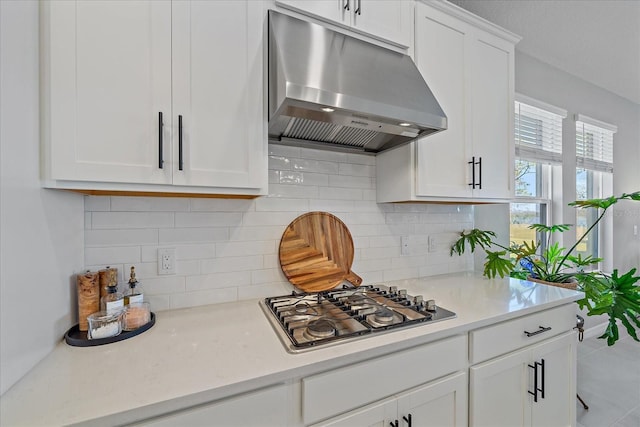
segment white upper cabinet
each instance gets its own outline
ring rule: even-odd
[[[276,0],[276,4],[337,24],[404,47],[410,46],[411,38],[412,14],[414,2],[409,0]]]
[[[415,62],[448,118],[448,129],[401,147],[379,154],[377,161],[377,202],[448,200],[481,201],[510,199],[513,192],[513,157],[514,47],[517,37],[471,15],[461,9],[442,2],[416,3]]]
[[[170,152],[166,143],[170,138],[171,118],[171,4],[167,2],[58,1],[41,3],[44,18],[42,35],[45,78],[43,88],[43,131],[45,152],[49,153],[47,177],[51,179],[107,182],[163,184],[171,183]],[[162,156],[165,166],[159,169],[161,138],[163,139]],[[159,113],[163,113],[164,128],[159,126]]]
[[[193,2],[189,1],[77,1],[42,2],[43,131],[44,170],[45,186],[86,191],[125,191],[131,193],[184,193],[257,195],[266,193],[266,129],[263,113],[263,5],[258,1]]]
[[[266,168],[265,164],[263,102],[263,63],[262,46],[263,10],[253,1],[235,1],[195,2],[178,1],[173,3],[172,40],[173,70],[173,141],[174,184],[196,186],[210,186],[213,182],[217,186],[243,188],[260,188]],[[180,162],[180,141],[182,141],[182,166]]]

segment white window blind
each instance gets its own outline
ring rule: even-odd
[[[543,163],[562,164],[562,119],[567,116],[565,111],[529,98],[519,95],[515,105],[515,156],[519,159]]]
[[[580,115],[576,115],[576,146],[577,168],[613,173],[613,135],[617,130],[616,126],[602,122]]]

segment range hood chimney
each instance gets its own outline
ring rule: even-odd
[[[407,143],[421,137],[447,128],[447,118],[411,58],[405,55],[328,29],[320,25],[300,20],[274,11],[269,11],[269,139],[288,144],[314,146],[318,148],[339,148],[376,153]]]

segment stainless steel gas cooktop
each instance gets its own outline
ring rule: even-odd
[[[433,322],[456,317],[455,313],[437,306],[434,300],[426,300],[421,296],[408,296],[405,290],[399,290],[393,286],[389,287],[382,285],[369,285],[356,288],[346,288],[316,293],[306,293],[267,298],[260,302],[274,328],[289,351],[298,352],[341,342],[345,340],[414,325]]]

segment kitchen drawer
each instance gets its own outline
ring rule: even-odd
[[[303,398],[302,403],[304,424],[310,424],[346,412],[454,372],[466,368],[467,356],[467,340],[465,336],[461,335],[399,352],[328,372],[302,379]]]
[[[493,325],[470,332],[470,364],[475,364],[538,342],[570,330],[576,326],[576,308],[574,304],[568,304]]]

